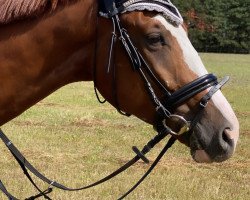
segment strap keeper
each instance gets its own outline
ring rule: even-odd
[[[48,189],[52,189],[54,186],[55,181],[51,181],[51,183],[49,185]]]
[[[208,103],[208,101],[204,99],[203,98],[200,102],[200,106],[203,108],[206,108]]]
[[[6,145],[8,148],[11,144],[12,146],[12,142],[10,141],[9,140],[6,144]]]

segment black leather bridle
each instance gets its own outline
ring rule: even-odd
[[[154,104],[157,115],[157,119],[155,123],[154,127],[157,132],[156,136],[145,145],[141,151],[135,146],[132,149],[136,154],[134,158],[118,169],[109,175],[94,183],[80,188],[69,188],[55,181],[51,180],[42,174],[33,166],[26,159],[3,132],[0,128],[0,137],[13,155],[23,170],[24,173],[36,189],[38,190],[39,194],[33,196],[25,199],[32,200],[42,196],[46,199],[51,199],[48,195],[52,190],[52,186],[63,190],[72,191],[76,191],[90,188],[107,181],[116,176],[128,168],[141,159],[146,163],[150,163],[145,156],[152,148],[169,134],[172,135],[167,143],[149,169],[139,181],[127,192],[118,199],[122,199],[134,190],[149,174],[154,168],[166,152],[173,144],[176,140],[175,136],[180,135],[188,131],[194,127],[198,121],[200,116],[200,112],[207,106],[208,102],[215,93],[228,81],[229,77],[225,77],[219,84],[216,76],[212,74],[205,75],[189,83],[176,91],[172,93],[162,84],[134,45],[125,29],[121,25],[119,18],[119,8],[117,8],[114,0],[102,0],[104,1],[99,1],[113,23],[114,31],[112,35],[112,39],[109,56],[112,56],[113,46],[115,42],[115,37],[119,38],[132,64],[134,71],[139,73],[145,84],[145,87]],[[184,117],[178,115],[172,114],[175,109],[197,94],[209,88],[212,87],[207,94],[202,97],[199,103],[199,109],[197,114],[191,122],[186,120]],[[40,179],[49,184],[49,187],[45,190],[41,190],[36,184],[28,172],[31,172]],[[166,125],[166,121],[176,119],[181,123],[181,127],[179,131],[175,131]],[[10,194],[0,179],[0,190],[11,200],[17,200],[17,198]],[[161,91],[164,97],[165,98],[159,99],[156,94],[153,87],[152,87],[150,82],[151,80]],[[117,108],[119,111],[119,107],[117,104]],[[110,67],[108,64],[108,71]]]
[[[179,119],[184,125],[188,129],[190,129],[191,123],[194,127],[194,123],[186,121],[184,117],[173,114],[172,113],[177,107],[188,101],[192,97],[211,87],[213,88],[200,100],[199,104],[202,109],[206,107],[208,102],[215,93],[229,80],[228,76],[223,79],[219,84],[216,76],[212,74],[207,74],[200,77],[184,86],[172,93],[164,86],[154,73],[143,57],[130,38],[128,33],[126,29],[122,27],[118,14],[121,12],[122,8],[116,6],[117,3],[119,5],[120,1],[114,1],[110,0],[108,1],[102,1],[102,10],[106,13],[106,17],[112,20],[113,25],[113,29],[109,55],[109,60],[107,68],[108,73],[110,71],[111,59],[113,52],[115,42],[118,38],[125,50],[131,62],[134,71],[139,73],[141,77],[145,84],[145,87],[155,107],[157,115],[157,119],[154,126],[156,130],[158,130],[158,126],[162,128],[162,124],[170,134],[175,135],[179,135],[184,133],[183,131],[179,132],[176,132],[167,127],[165,121],[172,118]],[[158,98],[152,86],[150,81],[152,81],[160,90],[162,94],[163,98]],[[116,107],[119,112],[124,113],[120,111],[119,105],[120,104],[116,103]],[[115,102],[118,102],[116,95],[115,98]],[[98,96],[98,100],[100,99]]]

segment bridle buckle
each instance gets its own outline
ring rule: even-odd
[[[200,105],[202,108],[206,108],[208,104],[208,101],[203,101],[205,102],[201,101],[200,100]]]

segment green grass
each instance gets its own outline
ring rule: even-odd
[[[92,83],[76,83],[67,86],[54,93],[18,117],[2,127],[5,132],[31,163],[47,176],[71,187],[77,187],[94,181],[106,175],[114,170],[134,156],[131,149],[131,145],[143,146],[154,134],[152,127],[133,117],[126,118],[118,114],[114,108],[107,104],[103,105],[98,104],[93,91]],[[237,114],[241,125],[241,134],[236,153],[233,158],[223,163],[217,164],[198,164],[194,162],[189,154],[189,149],[178,143],[173,146],[153,172],[138,189],[127,198],[133,200],[143,199],[166,200],[234,200],[250,200],[250,151],[249,147],[250,141],[250,107],[249,103],[250,85],[250,55],[213,54],[200,54],[209,71],[214,72],[220,77],[226,74],[231,76],[231,82],[222,90]],[[96,200],[101,199],[115,199],[129,189],[142,175],[148,167],[141,162],[116,178],[96,188],[78,192],[66,192],[55,189],[51,196],[55,200],[84,199]],[[1,168],[0,179],[4,182],[11,193],[22,199],[36,192],[24,175],[4,145],[0,143],[1,158],[0,162]],[[152,161],[163,146],[162,143],[148,155]],[[46,189],[46,184],[38,181],[39,185]],[[6,198],[0,192],[0,200]]]

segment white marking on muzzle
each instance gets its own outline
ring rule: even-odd
[[[237,118],[232,108],[224,96],[221,91],[219,91],[215,93],[211,100],[217,108],[221,113],[226,120],[230,123],[230,130],[226,130],[225,132],[229,138],[234,140],[234,143],[236,147],[239,135],[239,123]]]
[[[169,23],[163,16],[159,15],[158,15],[154,17],[157,21],[158,19],[172,35],[174,37],[175,37],[181,48],[183,52],[184,60],[188,67],[195,73],[199,76],[199,77],[208,73],[204,65],[201,60],[200,56],[191,43],[186,32],[182,26],[176,27]],[[226,99],[221,92],[222,91],[218,91],[212,98],[211,100],[227,121],[231,124],[231,129],[233,130],[229,130],[225,131],[229,138],[233,139],[236,147],[236,145],[239,135],[239,123],[230,105]],[[204,156],[204,160],[207,160],[207,156],[204,155],[204,152],[197,152],[197,159],[199,159],[203,160],[202,156]]]

